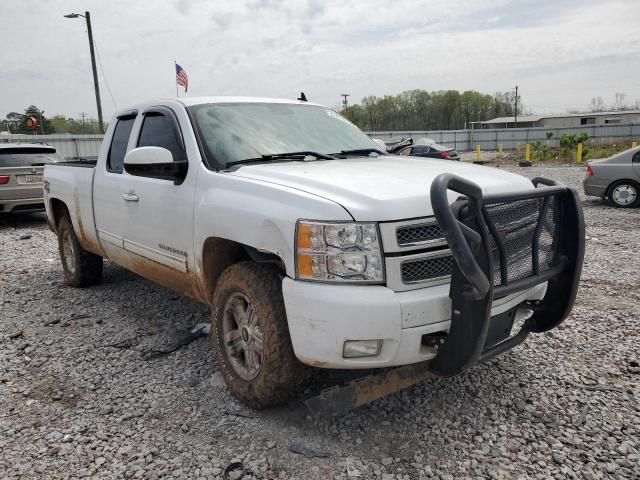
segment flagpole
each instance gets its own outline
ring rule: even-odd
[[[179,97],[177,79],[177,63],[174,59],[174,79],[176,86],[176,97]]]

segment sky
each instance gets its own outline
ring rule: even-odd
[[[592,97],[601,95],[607,105],[613,103],[615,92],[626,92],[626,102],[632,105],[640,98],[640,31],[635,23],[640,17],[640,0],[629,0],[227,0],[0,0],[1,45],[0,50],[0,118],[33,104],[44,110],[46,117],[61,114],[77,118],[81,112],[97,117],[86,28],[83,18],[65,19],[65,13],[90,11],[99,60],[100,85],[105,121],[118,110],[149,99],[176,97],[174,60],[184,67],[190,79],[188,95],[240,95],[296,98],[303,90],[309,100],[332,107],[339,107],[342,93],[350,93],[350,103],[369,95],[383,96],[418,88],[430,91],[443,89],[476,90],[485,93],[511,90],[517,83],[524,107],[538,114],[588,108]]]

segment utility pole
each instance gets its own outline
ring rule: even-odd
[[[40,119],[40,125],[41,133],[43,136],[45,132],[44,131],[43,119],[44,111],[40,111],[39,113]]]
[[[87,116],[88,115],[84,112],[82,112],[79,114],[82,120],[82,134],[86,133],[85,132],[85,119]]]
[[[517,128],[517,124],[518,108],[518,87],[516,84],[515,89],[515,104],[514,123],[514,127]]]
[[[348,106],[348,102],[347,98],[351,95],[349,94],[341,94],[341,95],[343,98],[342,105],[343,103],[343,109],[346,109]]]
[[[94,46],[90,16],[90,12],[86,11],[84,15],[73,13],[64,15],[65,18],[73,18],[84,17],[86,21],[90,50],[90,55],[92,64],[92,68],[97,109],[100,133],[104,133],[102,110],[96,64],[95,57]]]
[[[91,58],[93,75],[94,79],[94,86],[96,99],[98,118],[100,132],[104,134],[102,110],[99,87],[95,57],[92,30],[90,18],[90,12],[86,10],[85,15],[87,26],[90,48],[90,54]]]

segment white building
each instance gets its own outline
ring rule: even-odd
[[[533,115],[525,115],[517,117],[517,126],[515,117],[499,117],[487,121],[475,122],[471,122],[471,129],[511,128],[544,127],[554,128],[571,127],[590,125],[618,124],[623,123],[640,123],[640,110],[628,110],[630,111],[598,112],[571,114]]]

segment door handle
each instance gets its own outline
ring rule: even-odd
[[[134,202],[138,202],[139,200],[139,196],[134,193],[124,193],[122,196],[125,201]]]

